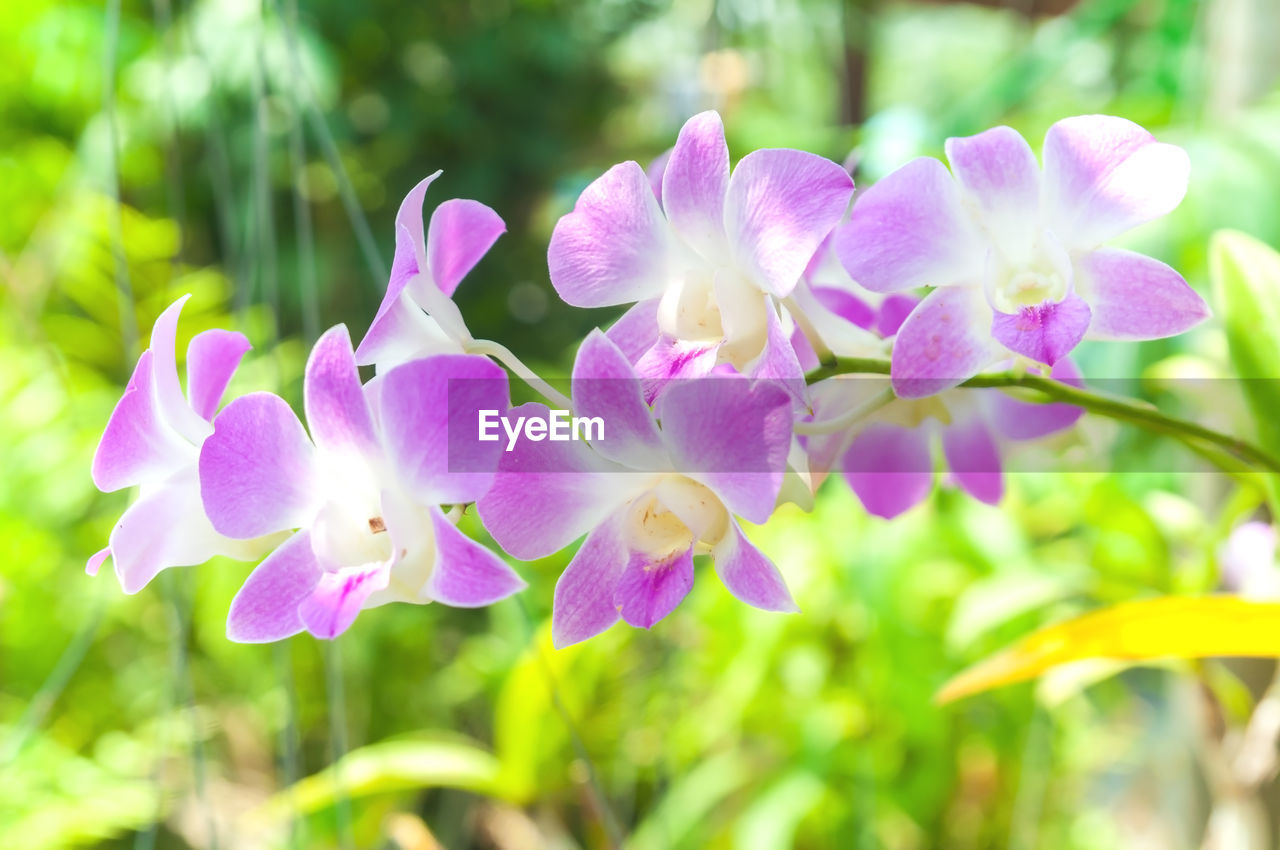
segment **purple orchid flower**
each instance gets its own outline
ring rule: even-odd
[[[1280,599],[1280,566],[1277,562],[1277,536],[1275,527],[1263,522],[1249,521],[1234,528],[1217,553],[1220,566],[1222,584],[1229,590],[1247,597],[1259,599]]]
[[[548,251],[550,278],[560,297],[573,306],[596,307],[636,303],[609,334],[637,367],[651,400],[664,380],[705,376],[721,365],[755,378],[798,379],[802,374],[784,319],[783,301],[793,292],[815,250],[843,215],[852,193],[852,179],[838,164],[804,151],[781,149],[755,151],[742,159],[731,174],[722,121],[716,112],[703,112],[686,122],[661,172],[661,198],[656,198],[647,173],[634,161],[616,165],[586,188],[572,211],[557,222]]]
[[[1063,403],[1040,404],[1018,400],[996,389],[972,390],[954,390],[919,400],[900,399],[866,422],[839,434],[810,437],[806,445],[812,467],[822,473],[838,468],[868,512],[890,520],[923,501],[934,488],[933,446],[939,442],[953,483],[986,504],[998,504],[1004,494],[1003,443],[1038,440],[1071,427],[1084,414],[1083,408]],[[884,385],[878,380],[836,377],[814,386],[815,419],[822,419],[827,409],[846,410],[856,406]],[[1071,359],[1062,359],[1050,370],[1050,377],[1078,387],[1082,385],[1081,375]]]
[[[736,516],[761,524],[771,515],[781,487],[790,439],[791,396],[779,386],[734,375],[671,383],[652,410],[645,401],[639,377],[621,349],[597,330],[580,347],[572,375],[574,414],[603,419],[605,438],[589,442],[521,442],[504,455],[492,488],[476,503],[481,517],[494,539],[511,555],[527,560],[551,555],[586,533],[586,539],[556,585],[552,640],[560,647],[584,640],[610,627],[620,618],[637,627],[650,628],[673,610],[692,587],[694,553],[709,552],[725,585],[740,600],[769,611],[797,610],[777,568],[745,538]],[[525,404],[509,415],[546,417],[543,405]]]
[[[1174,209],[1185,194],[1190,163],[1183,149],[1161,142],[1132,122],[1111,116],[1080,116],[1056,122],[1045,136],[1043,173],[1026,141],[1009,127],[998,127],[971,137],[948,139],[945,150],[953,173],[934,158],[916,159],[868,189],[855,203],[850,222],[836,234],[836,249],[849,274],[867,289],[883,292],[935,287],[900,327],[892,357],[893,386],[901,397],[922,397],[956,385],[1012,353],[1052,367],[1083,339],[1144,340],[1180,334],[1209,316],[1207,305],[1172,268],[1148,256],[1100,246],[1106,241]]]
[[[176,330],[182,307],[190,296],[184,294],[158,317],[152,329],[150,347],[142,353],[123,395],[111,415],[92,462],[92,481],[104,493],[135,486],[140,487],[139,499],[127,509],[110,534],[109,545],[89,558],[85,571],[94,576],[107,557],[111,557],[123,591],[135,594],[165,567],[197,565],[218,554],[250,560],[270,548],[270,541],[231,539],[216,532],[202,510],[196,462],[201,446],[213,429],[210,423],[226,388],[244,353],[251,347],[244,335],[218,328],[201,332],[192,339],[187,350],[187,391],[184,397],[176,365]]]
[[[439,507],[473,501],[491,484],[500,446],[488,443],[466,444],[464,458],[448,440],[449,430],[474,429],[477,409],[509,407],[505,373],[483,356],[438,355],[397,366],[362,388],[346,327],[338,325],[322,336],[312,351],[305,373],[304,398],[310,437],[286,402],[271,393],[251,393],[232,402],[217,418],[199,456],[201,494],[210,522],[224,535],[241,538],[298,529],[254,570],[231,604],[227,636],[237,642],[271,642],[305,630],[320,638],[334,638],[350,625],[360,609],[395,601],[472,607],[490,604],[523,588],[525,583],[496,555],[465,536]]]
[[[436,207],[424,236],[422,209],[427,188],[442,173],[438,171],[417,184],[404,198],[396,216],[396,246],[387,292],[371,325],[355,354],[358,365],[376,365],[379,371],[433,354],[462,353],[473,339],[452,297],[463,277],[471,270],[507,228],[495,211],[475,200],[449,199]]]

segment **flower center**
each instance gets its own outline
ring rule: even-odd
[[[1066,283],[1062,275],[1053,270],[1021,269],[1007,274],[1004,280],[997,284],[993,293],[993,307],[1005,313],[1017,313],[1024,307],[1039,305],[1047,301],[1056,302],[1061,301],[1066,295]]]

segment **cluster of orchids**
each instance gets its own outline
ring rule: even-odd
[[[109,556],[125,593],[137,592],[165,567],[198,564],[218,555],[259,562],[231,603],[226,633],[234,642],[273,642],[304,631],[328,640],[348,629],[360,610],[394,601],[472,607],[492,604],[526,587],[506,558],[459,530],[459,518],[471,509],[504,553],[521,561],[547,557],[585,537],[555,586],[552,628],[557,647],[583,641],[619,621],[649,629],[673,610],[693,586],[696,555],[707,555],[730,594],[770,612],[798,610],[780,570],[744,534],[742,523],[763,524],[783,501],[808,507],[825,476],[840,472],[870,513],[890,519],[922,501],[933,487],[940,455],[956,485],[989,504],[1002,497],[1001,444],[1069,429],[1082,412],[1077,406],[1028,402],[992,389],[958,389],[981,371],[999,366],[1080,385],[1070,354],[1083,339],[1142,340],[1178,334],[1206,318],[1208,307],[1176,271],[1154,259],[1103,243],[1176,207],[1186,191],[1189,166],[1186,154],[1120,117],[1090,116],[1062,119],[1046,133],[1042,166],[1023,137],[1005,126],[946,142],[946,159],[918,158],[858,194],[842,165],[797,149],[761,149],[745,155],[732,170],[721,117],[708,111],[688,120],[671,150],[646,170],[633,161],[616,165],[590,184],[554,228],[548,252],[550,282],[563,300],[576,307],[630,306],[610,328],[591,332],[577,350],[566,398],[502,346],[472,337],[451,295],[506,228],[496,212],[475,200],[445,200],[422,222],[429,177],[407,193],[396,218],[394,262],[382,304],[358,347],[341,324],[325,332],[310,351],[303,385],[305,425],[286,401],[267,391],[221,400],[250,342],[236,331],[207,330],[190,339],[183,392],[174,350],[182,298],[163,312],[100,441],[91,470],[101,491],[138,487],[138,496],[86,567],[92,575]],[[835,364],[889,357],[888,380],[841,373]],[[511,404],[509,373],[540,390],[548,403]]]

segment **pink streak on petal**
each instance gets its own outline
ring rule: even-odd
[[[729,154],[725,140],[723,124],[718,113],[709,110],[692,117],[683,126],[666,164],[662,180],[662,208],[675,231],[686,244],[712,259],[724,240],[724,221],[725,197],[730,175]]]
[[[179,467],[190,462],[191,447],[161,418],[152,387],[153,353],[149,350],[143,352],[121,398],[112,412],[92,460],[91,475],[98,489],[108,492],[166,477]]]
[[[990,336],[993,311],[979,287],[942,287],[934,290],[909,314],[896,335],[891,358],[891,377],[895,392],[904,399],[925,397],[960,384],[992,363],[999,349]]]
[[[325,573],[315,561],[308,532],[302,531],[292,536],[267,557],[250,575],[231,603],[227,626],[227,639],[240,643],[259,643],[280,640],[305,630],[298,612],[299,606],[310,596]]]
[[[637,552],[631,553],[614,589],[613,602],[622,618],[632,626],[648,629],[668,615],[683,599],[692,587],[694,576],[692,553],[692,548],[659,559]]]
[[[961,488],[977,499],[988,504],[998,504],[1003,494],[1002,464],[998,447],[988,425],[979,417],[975,416],[962,421],[958,421],[942,429],[942,445],[951,474]]]
[[[1010,314],[996,311],[992,323],[992,336],[1012,351],[1051,366],[1070,353],[1084,337],[1089,328],[1092,313],[1087,303],[1077,295],[1071,293],[1062,302],[1049,302],[1020,308],[1017,313]]]
[[[447,296],[452,296],[462,278],[469,272],[506,230],[506,225],[494,210],[474,200],[452,199],[442,203],[433,211],[427,233],[427,258],[432,277],[437,287]]]
[[[197,334],[190,342],[187,353],[188,396],[192,410],[207,422],[212,420],[228,384],[244,355],[252,346],[242,333],[220,329],[212,329]]]
[[[492,604],[525,588],[527,584],[497,555],[464,535],[438,508],[431,508],[431,518],[437,549],[437,562],[427,585],[430,598],[455,607],[478,607]]]
[[[315,483],[312,447],[300,422],[285,401],[269,393],[257,392],[236,399],[214,419],[214,432],[203,444],[199,460],[199,476],[204,509],[215,529],[227,536],[246,539],[307,524],[314,513]]]
[[[315,444],[323,450],[353,451],[363,454],[371,454],[377,451],[378,441],[373,427],[371,413],[364,396],[348,333],[345,325],[337,325],[323,334],[312,349],[306,368],[304,380],[304,404],[308,425]]]
[[[895,517],[921,502],[931,491],[933,484],[933,468],[926,431],[920,428],[910,428],[882,423],[873,423],[862,430],[851,444],[842,461],[844,477],[869,513],[888,519]]]
[[[333,639],[350,627],[369,595],[386,585],[389,569],[386,564],[366,567],[351,567],[336,571],[324,571],[311,593],[298,604],[297,616],[308,632],[321,639]]]
[[[1046,134],[1044,150],[1044,183],[1043,208],[1051,228],[1071,251],[1085,251],[1136,226],[1170,212],[1180,203],[1187,189],[1190,165],[1186,151],[1173,145],[1157,143],[1150,133],[1126,119],[1099,114],[1064,119],[1054,124]]]
[[[727,588],[738,599],[760,609],[781,612],[795,612],[799,610],[786,586],[785,581],[776,566],[746,538],[737,522],[730,519],[729,528],[725,536],[716,546],[713,552],[716,571]]]
[[[613,518],[592,530],[558,580],[555,588],[552,621],[553,643],[558,649],[577,643],[602,632],[618,621],[619,613],[614,603],[614,594],[620,577],[628,562],[629,557],[617,519]]]
[[[873,185],[856,199],[849,222],[838,228],[833,242],[838,257],[855,283],[876,292],[902,291],[922,287],[981,281],[989,242],[978,230],[970,213],[963,206],[959,188],[942,163],[929,157],[913,160]]]
[[[642,169],[633,161],[614,166],[584,190],[572,212],[562,217],[554,228],[547,253],[551,283],[562,299],[573,306],[588,307],[608,306],[655,298],[665,292],[670,230]]]
[[[741,159],[731,177],[725,200],[725,229],[733,253],[755,283],[764,290],[782,298],[791,293],[819,246],[844,215],[853,192],[853,180],[840,165],[810,153],[785,149],[758,150]]]
[[[1089,332],[1089,338],[1120,340],[1147,340],[1177,335],[1201,323],[1211,315],[1205,300],[1189,286],[1180,274],[1164,263],[1149,257],[1126,250],[1104,249],[1085,256],[1080,262],[1085,278],[1085,287],[1094,316]]]
[[[698,378],[709,374],[716,366],[716,359],[720,343],[687,342],[673,339],[664,335],[659,337],[652,347],[642,355],[635,365],[636,374],[641,378],[646,403],[652,404],[672,381]]]

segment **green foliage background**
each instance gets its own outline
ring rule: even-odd
[[[128,0],[113,38],[100,3],[30,0],[0,9],[0,698],[0,847],[607,848],[611,819],[630,848],[1197,848],[1209,808],[1197,755],[1202,737],[1245,717],[1268,670],[1261,663],[1077,669],[945,707],[932,694],[953,673],[1042,624],[1116,600],[1217,587],[1216,549],[1233,524],[1259,509],[1259,490],[1189,468],[1183,448],[1096,422],[1054,448],[1104,447],[1125,472],[1017,474],[999,510],[942,487],[925,505],[891,524],[866,516],[840,480],[827,482],[811,515],[788,509],[751,535],[778,561],[804,613],[780,618],[737,604],[704,568],[687,602],[650,633],[618,627],[581,647],[552,651],[547,621],[554,582],[568,555],[520,567],[531,590],[486,611],[394,605],[363,616],[335,647],[300,638],[275,648],[231,645],[222,635],[227,605],[249,566],[225,561],[167,573],[137,596],[124,597],[111,576],[82,574],[129,497],[95,491],[87,475],[94,446],[156,315],[178,294],[192,292],[178,343],[212,325],[243,328],[257,346],[232,391],[273,388],[295,399],[309,336],[337,321],[362,334],[381,296],[398,198],[421,177],[444,168],[427,201],[471,196],[496,208],[510,229],[458,292],[473,332],[502,341],[541,371],[562,375],[582,334],[615,314],[560,305],[546,278],[545,240],[583,186],[615,161],[658,156],[690,113],[713,106],[723,111],[734,157],[758,146],[789,145],[856,162],[864,185],[918,154],[940,154],[943,139],[1007,122],[1035,141],[1056,118],[1095,111],[1125,115],[1192,153],[1192,191],[1176,215],[1135,232],[1128,243],[1172,263],[1207,294],[1209,233],[1231,226],[1280,245],[1280,24],[1266,0],[1085,0],[1062,15],[1027,16],[1042,5],[815,0],[336,2],[258,3],[247,0]],[[1243,398],[1208,407],[1178,379],[1229,374],[1223,325],[1215,322],[1180,339],[1138,346],[1093,344],[1081,353],[1087,376],[1129,377],[1131,392],[1226,430],[1250,428]]]

